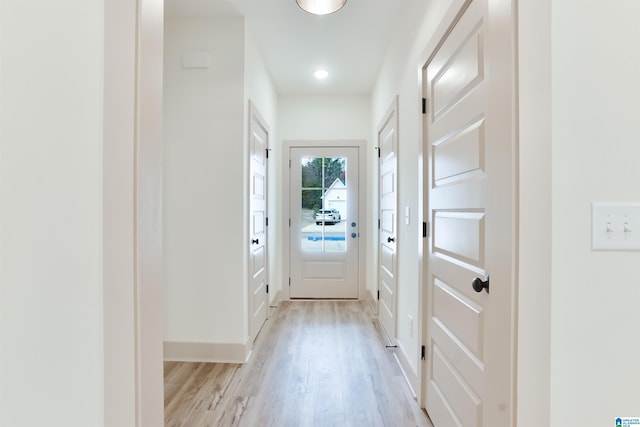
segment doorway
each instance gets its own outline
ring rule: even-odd
[[[289,153],[289,175],[290,225],[289,242],[290,298],[358,299],[359,281],[359,213],[358,180],[359,176],[358,147],[310,147],[291,147]]]
[[[386,113],[378,131],[378,158],[379,206],[378,271],[378,312],[380,321],[393,344],[396,338],[397,306],[397,176],[398,124],[398,98],[396,97]]]
[[[250,101],[249,106],[250,118],[249,122],[250,186],[250,215],[249,230],[250,234],[249,251],[249,276],[250,284],[248,305],[250,314],[249,325],[250,338],[254,341],[268,316],[268,226],[267,207],[269,135],[269,128],[254,104]]]

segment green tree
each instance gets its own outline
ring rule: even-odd
[[[302,186],[303,190],[302,195],[302,208],[314,210],[314,214],[317,210],[322,208],[322,196],[331,184],[339,177],[344,183],[345,175],[345,158],[326,158],[318,157],[309,160],[302,165]]]

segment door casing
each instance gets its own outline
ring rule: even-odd
[[[359,227],[358,250],[359,257],[358,262],[359,269],[358,280],[358,299],[364,298],[365,293],[366,263],[366,243],[372,241],[366,232],[369,228],[370,219],[365,215],[368,197],[366,193],[366,181],[367,173],[366,156],[367,142],[363,140],[284,140],[282,151],[282,163],[283,167],[282,192],[288,197],[283,197],[282,211],[284,215],[280,223],[283,231],[282,238],[284,244],[282,262],[282,270],[285,274],[283,281],[281,298],[290,299],[289,287],[290,257],[290,200],[289,196],[291,188],[289,174],[289,153],[291,148],[300,147],[358,147],[358,174],[358,209],[360,213]]]

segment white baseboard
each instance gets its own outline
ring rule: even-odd
[[[208,343],[186,342],[164,342],[164,361],[210,362],[217,363],[244,363],[249,359],[251,352],[251,344],[249,339],[244,343]]]
[[[409,387],[413,397],[417,399],[417,395],[416,390],[420,390],[420,381],[418,373],[415,372],[410,363],[405,350],[401,343],[396,339],[393,338],[388,334],[379,318],[378,319],[379,325],[383,335],[383,339],[387,341],[391,345],[395,346],[394,357],[396,360],[405,380]]]
[[[405,379],[415,399],[417,396],[416,391],[419,386],[419,380],[418,376],[411,367],[407,357],[406,353],[401,345],[398,345],[394,353],[395,359],[396,359]]]
[[[378,304],[377,299],[375,294],[374,294],[376,291],[368,289],[365,292],[364,300],[368,303],[372,311],[372,312],[377,314],[378,310]]]
[[[274,296],[270,301],[270,307],[277,307],[277,306],[282,299],[283,295],[283,291],[281,289],[277,291]]]

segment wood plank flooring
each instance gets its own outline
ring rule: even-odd
[[[354,427],[392,426],[397,427],[433,427],[426,414],[412,396],[390,350],[385,349],[381,331],[367,304],[359,301],[283,301],[263,328],[255,343],[252,357],[245,365],[232,364],[165,362],[165,427],[225,427],[230,426],[255,427],[321,427],[325,426]]]

